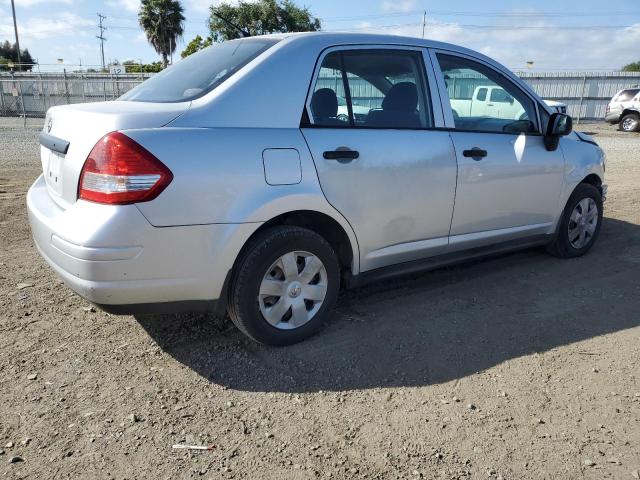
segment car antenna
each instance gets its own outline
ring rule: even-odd
[[[213,15],[221,20],[225,23],[241,33],[242,37],[246,38],[251,37],[251,34],[229,20],[225,18],[221,15],[217,13],[214,12]]]

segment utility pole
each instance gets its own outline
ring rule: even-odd
[[[422,37],[423,39],[425,38],[425,34],[427,19],[427,14],[426,9],[423,13],[422,33]]]
[[[104,36],[104,32],[107,28],[103,26],[103,19],[104,21],[107,17],[99,13],[97,14],[99,18],[99,23],[98,27],[100,31],[100,35],[95,37],[100,40],[101,57],[102,63],[102,68],[104,69],[105,67],[104,48],[104,41],[106,41],[106,38]]]
[[[11,0],[12,11],[13,17],[13,21],[15,36],[16,43],[17,55],[18,70],[21,70],[21,54],[19,42],[17,24],[15,10],[14,0]]]

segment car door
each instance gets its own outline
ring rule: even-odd
[[[450,235],[450,250],[470,248],[526,237],[551,233],[555,221],[561,210],[559,203],[563,181],[564,161],[561,149],[547,151],[544,144],[536,100],[498,68],[481,60],[449,51],[431,50],[431,56],[443,103],[445,122],[450,129],[458,160],[458,175],[455,205]],[[487,111],[481,116],[453,115],[449,104],[455,95],[466,95],[464,81],[472,91],[479,84],[489,87],[500,87],[502,97],[509,100],[509,108]],[[448,86],[453,78],[457,87],[454,93]]]
[[[327,199],[353,226],[359,244],[361,267],[364,271],[435,255],[446,250],[453,209],[457,169],[454,148],[448,132],[434,128],[444,126],[439,98],[431,102],[432,93],[438,94],[432,70],[424,68],[429,60],[426,50],[415,48],[366,46],[330,48],[319,59],[307,102],[302,131],[313,157],[322,189]],[[347,105],[347,116],[338,111],[337,96],[345,97]]]

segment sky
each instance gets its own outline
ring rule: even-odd
[[[633,61],[640,61],[640,2],[636,0],[617,0],[611,3],[600,0],[531,0],[527,3],[499,0],[297,0],[297,4],[309,7],[312,14],[322,20],[323,30],[332,31],[378,32],[422,37],[423,11],[427,12],[426,37],[465,46],[489,55],[514,70],[526,69],[527,62],[533,62],[534,70],[613,70]],[[43,71],[62,68],[57,64],[59,58],[67,65],[97,66],[100,62],[97,12],[106,15],[105,61],[132,59],[146,63],[160,59],[136,23],[140,0],[15,0],[21,48],[27,48],[40,64]],[[187,42],[198,34],[207,36],[208,6],[221,0],[181,0],[185,10],[185,35],[174,56],[176,61]],[[10,0],[0,0],[0,41],[14,40]]]

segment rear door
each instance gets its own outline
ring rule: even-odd
[[[443,101],[445,119],[455,146],[459,168],[455,206],[451,229],[450,250],[471,248],[526,237],[550,233],[561,209],[559,202],[563,183],[564,161],[562,150],[547,151],[544,144],[536,100],[498,69],[478,59],[447,51],[432,51],[432,58]],[[456,96],[465,96],[481,84],[496,92],[494,100],[501,100],[509,107],[495,108],[480,115],[454,116],[451,108]],[[454,83],[457,89],[450,88]]]
[[[448,132],[434,129],[443,126],[442,112],[432,70],[424,68],[429,61],[423,49],[396,47],[351,47],[326,50],[319,60],[307,104],[307,116],[302,129],[313,156],[322,188],[329,202],[351,223],[357,236],[361,254],[361,267],[364,271],[430,256],[443,252],[447,248],[454,201],[457,169],[454,149]],[[346,111],[338,105],[338,97],[346,98]],[[434,91],[437,101],[430,101]]]

